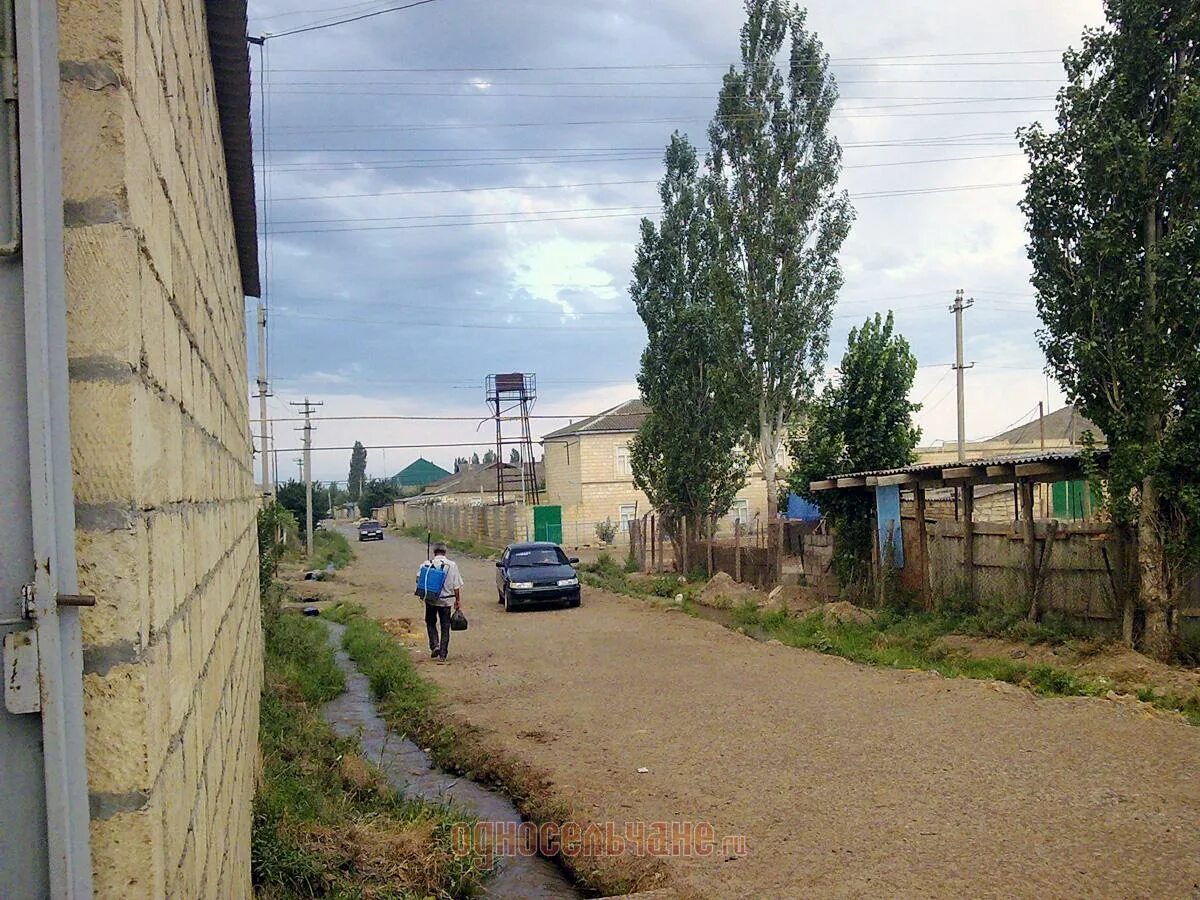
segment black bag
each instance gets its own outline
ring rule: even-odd
[[[450,617],[450,627],[452,631],[465,631],[468,627],[468,621],[464,613],[459,609],[454,609]]]

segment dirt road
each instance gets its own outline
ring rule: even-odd
[[[450,666],[435,666],[425,656],[422,672],[440,684],[458,714],[494,733],[508,750],[550,771],[557,787],[602,821],[699,821],[711,823],[718,837],[745,835],[748,854],[670,861],[679,880],[712,897],[859,896],[1197,896],[1200,892],[1200,730],[1122,702],[1087,699],[1040,699],[1012,686],[864,667],[815,653],[758,643],[714,624],[587,589],[581,609],[506,614],[496,602],[493,563],[460,557],[470,631],[453,637]],[[379,617],[414,616],[421,611],[410,586],[425,546],[390,534],[383,543],[357,545],[359,560],[341,576],[350,597]]]

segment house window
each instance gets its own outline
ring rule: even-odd
[[[615,448],[615,474],[619,477],[628,477],[632,476],[632,471],[630,461],[630,454],[628,445],[620,445]]]
[[[636,516],[636,504],[628,504],[619,506],[620,529],[622,533],[629,533],[631,524]]]
[[[739,498],[734,500],[728,514],[731,519],[744,525],[748,524],[749,518],[749,501],[744,498]]]

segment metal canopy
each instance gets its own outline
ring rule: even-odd
[[[883,486],[922,486],[927,488],[973,484],[1008,483],[1020,480],[1047,482],[1076,480],[1085,476],[1083,468],[1086,450],[1075,449],[992,456],[962,461],[955,460],[939,463],[921,463],[906,467],[832,475],[828,478],[809,482],[813,492],[844,489],[865,490]],[[1102,462],[1107,456],[1107,450],[1096,451],[1096,458]]]

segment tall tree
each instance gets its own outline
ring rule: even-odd
[[[630,293],[649,335],[638,377],[639,389],[650,413],[629,447],[634,481],[661,514],[669,533],[678,539],[680,519],[686,518],[691,536],[704,532],[704,523],[725,513],[745,481],[747,463],[739,447],[746,435],[736,379],[722,365],[732,354],[720,345],[732,339],[732,332],[721,326],[711,285],[714,236],[713,227],[700,177],[696,151],[685,137],[675,134],[665,153],[666,173],[659,187],[663,210],[660,227],[643,218]]]
[[[359,511],[362,516],[370,516],[373,509],[385,506],[390,503],[399,496],[399,490],[390,478],[370,478],[365,481],[363,487],[361,495],[358,501]]]
[[[836,376],[810,407],[804,433],[794,432],[788,444],[794,462],[789,474],[789,489],[817,503],[836,531],[835,563],[840,582],[850,584],[869,566],[872,498],[863,492],[835,491],[813,494],[808,483],[839,473],[900,467],[913,463],[920,432],[911,419],[920,406],[908,400],[918,365],[906,339],[894,332],[893,314],[889,311],[885,319],[878,313],[850,332],[847,347]]]
[[[348,492],[356,499],[361,498],[365,477],[367,458],[367,451],[359,441],[355,441],[352,450],[347,488]]]
[[[825,362],[833,307],[843,280],[837,256],[853,217],[847,194],[837,191],[842,149],[827,127],[838,93],[819,38],[805,28],[805,13],[791,0],[746,0],[747,20],[741,32],[741,67],[725,74],[715,118],[710,127],[712,204],[718,239],[716,286],[723,309],[741,336],[736,357],[747,400],[746,419],[757,445],[768,492],[768,511],[773,517],[778,499],[777,457],[788,426],[811,397]],[[775,63],[789,41],[784,72]]]
[[[1038,337],[1051,369],[1072,401],[1105,432],[1112,453],[1107,469],[1109,509],[1118,525],[1137,525],[1137,597],[1145,616],[1141,648],[1162,660],[1173,651],[1171,611],[1200,548],[1200,415],[1195,398],[1200,387],[1200,93],[1196,56],[1200,38],[1200,10],[1195,2],[1172,0],[1106,0],[1107,26],[1085,32],[1081,48],[1064,54],[1068,82],[1057,96],[1057,129],[1050,133],[1036,124],[1019,135],[1031,165],[1024,202],[1039,315],[1043,323]],[[1131,609],[1125,637],[1133,636]]]

